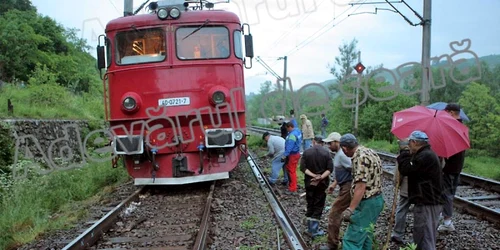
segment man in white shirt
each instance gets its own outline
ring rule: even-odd
[[[265,132],[262,138],[267,142],[268,152],[267,156],[272,159],[272,171],[271,175],[269,179],[270,184],[275,184],[278,180],[280,170],[283,169],[284,175],[284,180],[282,181],[282,185],[288,185],[288,175],[284,166],[284,162],[281,161],[285,150],[285,141],[282,137],[271,135],[267,132]]]

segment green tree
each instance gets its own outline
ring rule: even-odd
[[[467,125],[470,127],[469,134],[471,141],[471,152],[482,153],[477,151],[482,151],[487,155],[496,157],[500,155],[500,146],[498,143],[498,139],[500,136],[500,106],[496,98],[490,95],[490,88],[480,83],[472,82],[474,83],[469,84],[459,100],[461,105],[471,119],[471,120]]]
[[[29,11],[33,11],[36,12],[36,9],[32,4],[30,0],[4,0],[0,1],[0,15],[2,15],[8,11],[11,10]]]

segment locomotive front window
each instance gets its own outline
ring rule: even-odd
[[[176,34],[176,43],[177,57],[182,60],[211,59],[222,59],[229,58],[230,54],[229,35],[229,30],[225,27],[215,27],[202,27],[200,30],[199,27],[182,27],[177,29]]]
[[[140,30],[132,30],[118,33],[116,39],[116,64],[122,65],[154,62],[159,62],[164,60],[166,56],[165,50],[166,46],[165,32],[161,29],[144,29]]]

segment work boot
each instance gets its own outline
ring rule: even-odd
[[[319,229],[319,221],[314,219],[310,221],[311,223],[311,233],[313,238],[318,236],[322,236],[326,234],[325,233],[322,229]]]
[[[332,246],[329,245],[325,246],[321,246],[320,245],[319,250],[337,250],[338,248],[338,246]]]

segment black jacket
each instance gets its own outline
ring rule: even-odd
[[[460,174],[462,170],[464,165],[465,155],[465,151],[462,151],[448,158],[445,158],[445,165],[442,171],[447,174]],[[457,119],[458,121],[462,123],[462,119]]]
[[[333,161],[328,150],[322,146],[316,145],[311,148],[305,150],[300,160],[300,170],[305,173],[306,169],[310,171],[315,174],[323,174],[327,169],[331,173],[333,170]],[[305,187],[309,187],[312,177],[305,174],[304,183]],[[319,185],[325,187],[329,185],[329,176],[328,178],[323,179]]]
[[[445,158],[445,165],[442,171],[447,174],[460,174],[463,168],[465,157],[465,151],[462,151],[448,158]]]
[[[286,139],[286,138],[288,134],[288,132],[286,126],[286,122],[283,121],[281,128],[280,126],[281,133],[281,137],[285,139]]]
[[[420,148],[413,156],[407,151],[402,151],[397,158],[398,164],[398,168],[401,174],[408,177],[408,196],[411,204],[420,205],[436,205],[443,204],[441,183],[442,185],[442,175],[440,163],[437,155],[431,149],[429,145]]]

